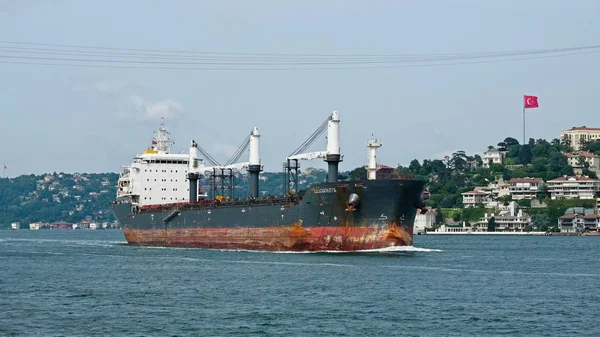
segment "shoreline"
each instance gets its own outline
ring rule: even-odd
[[[549,232],[427,232],[418,234],[416,232],[415,235],[494,235],[517,236],[600,236],[600,232],[586,233],[571,233]]]

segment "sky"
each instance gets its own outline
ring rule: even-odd
[[[479,154],[509,136],[521,140],[523,94],[539,96],[539,108],[527,110],[527,138],[557,139],[561,130],[577,126],[600,127],[600,112],[596,103],[600,85],[599,52],[497,62],[358,69],[350,67],[344,69],[224,70],[91,67],[4,63],[45,63],[39,60],[18,59],[1,47],[30,46],[9,43],[26,43],[154,50],[168,50],[243,54],[382,55],[483,53],[578,47],[600,44],[600,3],[596,0],[560,1],[547,0],[459,1],[408,0],[400,1],[150,1],[0,0],[0,55],[0,165],[7,165],[6,176],[52,172],[117,172],[150,145],[153,130],[163,118],[175,141],[174,152],[185,151],[192,138],[220,162],[226,162],[255,125],[261,132],[261,158],[266,172],[280,171],[285,157],[290,154],[335,110],[340,113],[342,162],[339,170],[345,171],[366,164],[366,141],[372,134],[384,143],[377,153],[379,163],[393,166],[406,165],[413,159],[436,159],[459,150]],[[302,163],[303,167],[327,168],[322,159]],[[324,135],[308,150],[325,151]]]

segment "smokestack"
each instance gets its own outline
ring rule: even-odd
[[[328,164],[328,175],[327,182],[337,182],[338,176],[338,164],[342,161],[340,153],[340,119],[337,111],[334,111],[331,116],[328,122],[327,145],[327,152],[325,160]]]
[[[368,156],[368,164],[367,168],[368,174],[368,180],[375,180],[376,178],[377,165],[376,154],[377,149],[383,145],[378,139],[372,138],[367,142]]]
[[[192,139],[189,150],[189,154],[188,171],[187,176],[189,183],[189,202],[196,202],[198,199],[197,192],[198,194],[198,181],[199,177],[198,168],[198,152],[197,143]]]
[[[247,170],[250,176],[250,198],[257,198],[259,193],[259,174],[262,169],[260,163],[260,132],[255,126],[250,134],[249,151],[249,165]]]

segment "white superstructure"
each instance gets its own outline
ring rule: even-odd
[[[163,122],[156,131],[152,141],[152,146],[142,154],[135,157],[130,165],[122,167],[117,188],[117,198],[131,198],[132,202],[141,206],[152,204],[162,204],[188,201],[189,185],[186,176],[191,155],[187,153],[176,154],[171,152],[172,140]],[[196,162],[198,166],[204,166],[203,159],[197,158]]]

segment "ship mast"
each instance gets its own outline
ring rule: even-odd
[[[165,118],[161,119],[161,124],[158,129],[154,131],[155,136],[153,137],[152,142],[153,147],[158,153],[162,154],[166,154],[170,153],[173,143],[170,137],[170,133],[167,129],[164,123],[164,119]]]

